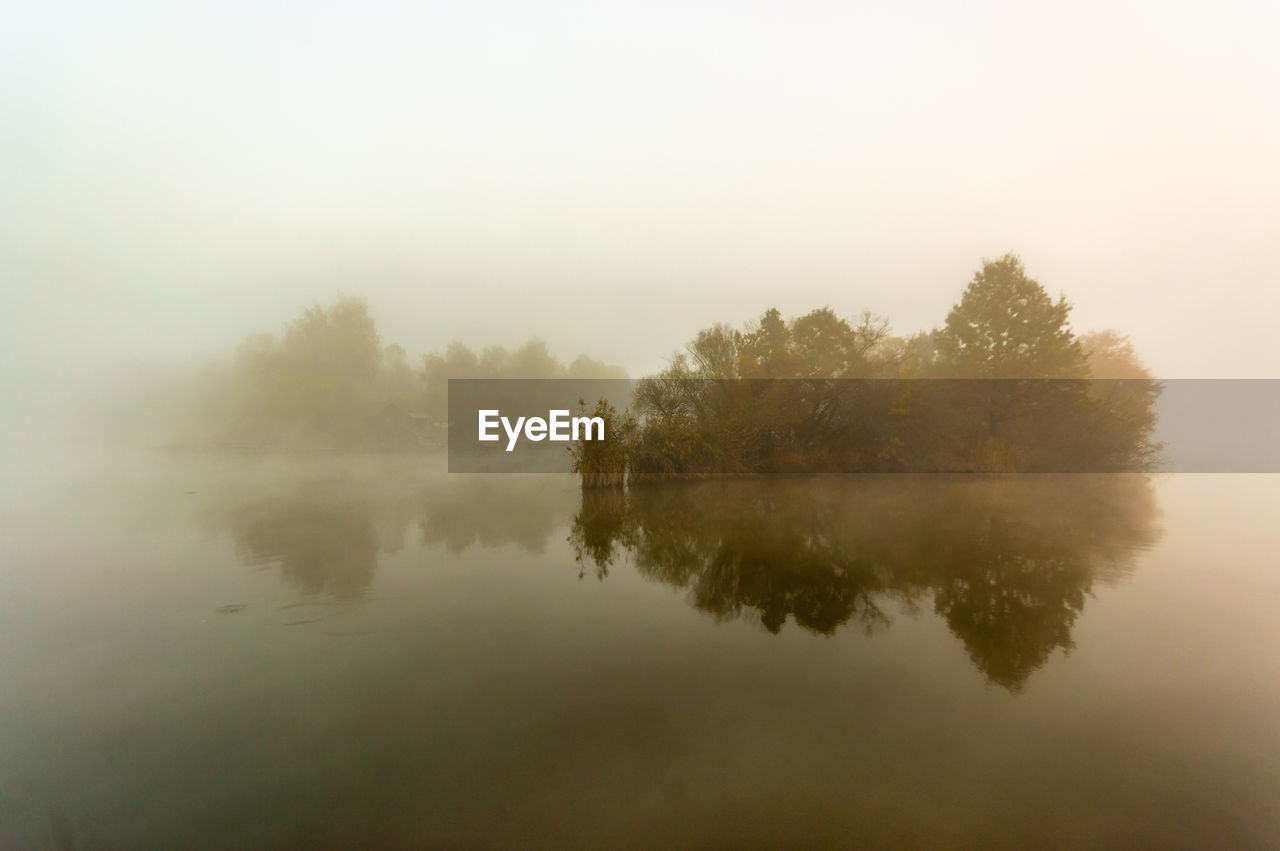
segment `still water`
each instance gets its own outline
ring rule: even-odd
[[[0,516],[0,848],[358,848],[442,846],[716,846],[789,845],[1274,846],[1280,843],[1280,476],[838,477],[689,483],[585,497],[567,476],[447,476],[439,459],[277,460],[140,456],[99,463],[10,459]]]

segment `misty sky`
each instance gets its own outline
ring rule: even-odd
[[[584,352],[638,371],[651,369],[699,328],[720,320],[741,324],[774,304],[790,315],[828,304],[847,315],[869,306],[904,333],[939,324],[982,258],[1016,250],[1050,291],[1068,293],[1077,331],[1110,326],[1129,334],[1159,377],[1277,376],[1280,299],[1280,4],[1060,3],[479,3],[169,2],[57,3],[10,0],[0,11],[0,318],[5,379],[85,376],[115,360],[188,359],[230,349],[249,332],[275,329],[309,303],[346,291],[368,300],[386,338],[419,353],[458,337],[477,346],[542,336],[564,357]]]

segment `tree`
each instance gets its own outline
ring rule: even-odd
[[[366,409],[378,388],[383,356],[376,327],[363,301],[343,296],[329,309],[315,304],[285,326],[281,337],[260,335],[249,338],[240,348],[238,357],[248,415],[246,438],[274,443],[302,437],[332,442],[347,420]]]
[[[1094,404],[1093,419],[1089,427],[1089,449],[1095,457],[1105,458],[1108,466],[1120,469],[1150,468],[1157,463],[1161,444],[1152,440],[1157,423],[1156,406],[1163,389],[1140,361],[1129,338],[1110,329],[1082,335],[1081,346],[1086,355],[1091,375],[1090,394]]]
[[[634,438],[635,422],[629,413],[620,414],[606,399],[599,399],[589,413],[585,400],[579,397],[578,408],[580,414],[600,419],[603,423],[603,439],[591,440],[586,439],[578,440],[569,447],[572,464],[572,472],[581,476],[583,487],[622,487],[626,484],[630,455],[629,448]]]
[[[755,378],[777,378],[792,377],[795,371],[791,353],[791,330],[776,308],[770,308],[757,323],[743,334],[740,349],[740,356],[743,360],[740,370],[744,377]]]
[[[937,341],[939,351],[953,376],[978,378],[1076,378],[1088,375],[1085,356],[1067,322],[1071,306],[1062,295],[1055,303],[1038,282],[1027,275],[1020,260],[1014,255],[1008,254],[994,261],[986,260],[949,314]]]
[[[1129,338],[1113,330],[1108,329],[1088,333],[1080,337],[1081,348],[1085,355],[1091,377],[1101,379],[1150,379],[1151,374],[1140,361]]]
[[[408,363],[405,349],[397,343],[384,347],[379,395],[388,402],[404,408],[414,408],[418,395],[418,390],[416,377]]]

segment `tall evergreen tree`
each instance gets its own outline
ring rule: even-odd
[[[979,378],[1075,378],[1088,376],[1087,360],[1067,321],[1071,306],[1063,295],[1055,302],[1037,281],[1028,277],[1019,258],[1009,253],[995,261],[987,260],[966,288],[959,303],[952,308],[938,340],[939,352],[953,376]]]

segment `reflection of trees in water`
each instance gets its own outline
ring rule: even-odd
[[[1009,477],[995,478],[888,476],[884,477],[718,481],[632,489],[631,493],[586,491],[570,537],[580,564],[602,576],[624,555],[646,576],[689,590],[690,603],[720,619],[755,617],[770,632],[778,632],[789,617],[804,628],[827,635],[847,623],[870,629],[889,623],[879,603],[894,597],[913,604],[926,595],[990,681],[1015,691],[1056,649],[1072,647],[1070,632],[1093,582],[1114,580],[1130,565],[1133,552],[1154,543],[1156,507],[1150,484],[1144,477],[1116,476]]]
[[[478,474],[471,476],[455,476],[438,487],[418,494],[416,500],[418,523],[425,546],[441,544],[449,554],[460,554],[471,546],[496,547],[512,544],[531,554],[542,554],[549,538],[573,511],[577,491],[565,476],[521,475],[517,477]]]
[[[789,620],[823,635],[849,625],[868,631],[888,625],[887,602],[931,603],[989,680],[1015,691],[1056,649],[1072,647],[1071,631],[1094,582],[1114,580],[1129,566],[1133,553],[1156,540],[1156,508],[1150,484],[1143,476],[1093,476],[936,477],[886,476],[711,481],[581,493],[560,477],[453,477],[390,493],[344,481],[319,483],[238,505],[226,512],[242,559],[249,564],[279,564],[284,577],[305,592],[356,599],[370,587],[381,554],[399,552],[410,524],[417,523],[424,545],[458,555],[469,548],[513,545],[537,555],[578,503],[569,540],[582,568],[602,577],[623,558],[647,577],[687,590],[690,604],[720,620],[749,618],[775,634]]]
[[[398,490],[366,485],[353,478],[316,480],[252,501],[233,500],[217,517],[230,527],[242,562],[252,565],[279,565],[284,577],[305,593],[329,595],[341,599],[356,599],[370,587],[381,554],[401,551],[409,525],[416,522],[425,547],[440,546],[454,556],[473,546],[496,547],[512,544],[531,554],[542,554],[549,539],[572,513],[578,491],[566,477],[526,476],[517,480],[488,476],[458,477]]]
[[[338,598],[357,597],[367,590],[377,566],[379,550],[396,551],[399,547],[394,533],[388,538],[380,537],[372,503],[297,497],[292,499],[275,498],[248,505],[234,511],[231,518],[238,552],[245,563],[255,565],[279,564],[284,577],[307,593],[326,593]]]

